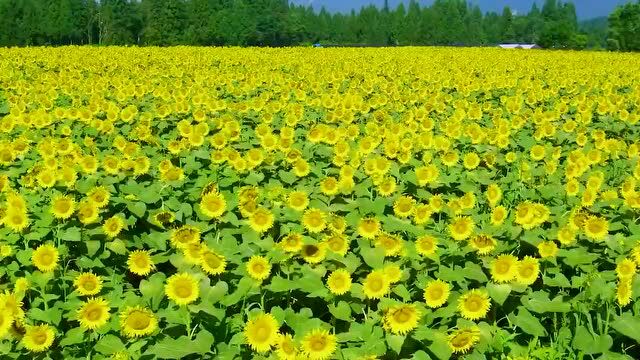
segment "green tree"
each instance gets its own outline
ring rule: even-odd
[[[608,48],[612,50],[635,51],[640,51],[640,1],[637,3],[628,3],[616,8],[610,16],[608,20],[609,24],[608,39]]]

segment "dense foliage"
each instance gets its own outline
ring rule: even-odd
[[[565,48],[604,47],[606,42],[591,31],[579,32],[574,4],[555,0],[546,0],[540,9],[535,3],[529,13],[514,15],[508,6],[500,13],[482,13],[479,7],[470,5],[464,0],[436,0],[431,6],[421,5],[414,0],[407,4],[401,3],[395,8],[369,6],[347,14],[332,14],[324,10],[314,12],[313,8],[290,4],[286,0],[77,0],[0,0],[0,45],[123,44],[154,45],[263,45],[276,46],[312,43],[386,45],[486,45],[509,42],[530,43],[536,42],[546,48]]]
[[[640,358],[640,278],[634,275],[640,263],[639,183],[640,57],[629,54],[435,48],[365,49],[115,48],[64,47],[0,49],[0,353],[3,358],[114,359],[264,359],[442,359],[466,357],[470,359],[605,359]]]
[[[618,7],[609,17],[609,22],[608,47],[613,50],[634,51],[640,51],[640,0],[636,3],[628,3]]]

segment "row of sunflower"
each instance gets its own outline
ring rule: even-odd
[[[640,262],[637,212],[640,207],[638,121],[640,117],[640,58],[630,54],[551,52],[514,52],[491,49],[307,49],[103,48],[61,48],[0,49],[0,351],[6,358],[199,358],[350,359],[549,358],[578,359],[587,356],[615,359],[638,359],[640,281],[635,275]]]

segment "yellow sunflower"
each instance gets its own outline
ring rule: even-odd
[[[539,243],[537,247],[540,255],[543,258],[551,257],[555,257],[558,251],[558,247],[554,241],[544,241],[540,243]]]
[[[274,220],[274,216],[267,208],[260,207],[252,213],[249,219],[249,226],[255,231],[260,233],[264,232],[268,230],[273,226]]]
[[[302,224],[308,231],[312,233],[316,233],[320,232],[325,229],[326,225],[325,214],[320,209],[312,208],[305,211],[302,218]]]
[[[35,326],[26,326],[26,331],[21,341],[25,348],[32,352],[42,352],[50,348],[53,343],[55,337],[55,333],[54,328],[47,324],[42,324]]]
[[[616,299],[619,305],[623,307],[630,304],[632,295],[632,281],[629,279],[622,279],[618,281],[616,292]]]
[[[489,310],[491,305],[489,299],[487,292],[484,290],[474,289],[467,292],[460,297],[458,301],[458,309],[464,318],[470,320],[476,320],[485,317]]]
[[[165,287],[165,293],[170,300],[181,306],[187,305],[197,300],[199,296],[199,285],[196,279],[190,273],[178,273],[168,278]]]
[[[470,237],[474,230],[475,225],[473,220],[469,217],[458,217],[448,226],[449,232],[453,239],[459,241],[464,240]]]
[[[526,255],[523,259],[518,262],[517,266],[516,275],[516,279],[518,283],[526,285],[530,285],[534,283],[537,279],[539,275],[539,260],[535,258]]]
[[[2,222],[5,226],[16,232],[20,232],[29,226],[29,221],[27,213],[23,210],[13,210],[9,208],[4,215]]]
[[[77,212],[77,216],[80,222],[86,225],[94,223],[98,221],[99,215],[99,207],[90,200],[83,200],[78,206]]]
[[[217,275],[223,273],[225,269],[226,265],[226,259],[212,250],[206,248],[201,254],[201,259],[200,266],[207,274],[212,275]]]
[[[255,316],[248,321],[243,332],[248,345],[255,351],[262,353],[270,351],[272,346],[274,346],[278,343],[279,337],[279,325],[276,319],[271,314],[263,313]]]
[[[425,235],[418,238],[415,243],[416,249],[420,255],[425,256],[432,256],[437,249],[438,240],[434,237],[429,235]]]
[[[226,203],[225,199],[221,193],[215,192],[210,192],[202,196],[200,204],[200,209],[204,215],[210,218],[216,219],[222,216],[226,208]]]
[[[155,269],[155,265],[148,250],[135,250],[130,253],[127,259],[127,264],[129,271],[137,275],[141,276],[145,276]]]
[[[200,230],[194,226],[186,225],[172,231],[170,241],[173,246],[177,248],[184,248],[188,244],[195,243],[200,241]]]
[[[297,233],[290,233],[284,237],[278,244],[285,252],[295,253],[300,251],[302,249],[303,243],[302,239],[302,235]]]
[[[8,312],[3,309],[3,310],[0,311],[0,339],[3,339],[9,332],[10,331],[14,321],[14,319]]]
[[[50,211],[54,216],[55,218],[60,219],[68,219],[74,213],[75,209],[75,203],[74,199],[70,196],[66,195],[61,195],[63,196],[58,196],[54,198],[51,204]]]
[[[491,267],[491,274],[492,278],[495,282],[502,283],[511,281],[516,277],[518,261],[517,257],[512,255],[504,254],[499,256],[492,262]]]
[[[450,285],[443,281],[438,279],[427,282],[424,291],[424,299],[427,305],[431,308],[436,308],[440,307],[445,304],[449,297],[450,293]]]
[[[74,280],[74,285],[79,294],[83,296],[89,296],[98,294],[102,288],[102,279],[98,276],[90,272],[86,272],[78,275]]]
[[[417,327],[420,317],[420,313],[417,307],[412,304],[401,304],[403,305],[393,306],[387,309],[384,316],[384,321],[386,326],[392,333],[405,335]]]
[[[448,338],[448,342],[449,346],[454,353],[466,353],[479,341],[480,337],[480,332],[479,328],[475,327],[460,329],[456,330],[450,334]]]
[[[32,262],[35,267],[39,270],[43,272],[51,272],[57,267],[57,263],[59,258],[59,254],[57,249],[52,245],[48,244],[44,244],[39,246],[32,254]]]
[[[338,295],[342,295],[346,293],[350,290],[352,283],[351,275],[347,270],[343,269],[339,269],[334,271],[328,276],[327,281],[327,286],[331,293]]]
[[[298,357],[298,349],[295,342],[294,343],[293,337],[289,334],[280,334],[277,341],[276,346],[276,355],[279,360],[296,360]]]
[[[326,330],[318,329],[312,331],[305,335],[301,344],[301,349],[306,359],[313,360],[325,360],[330,358],[336,350],[337,341],[337,337]]]
[[[608,234],[609,224],[607,220],[601,217],[594,216],[590,216],[585,219],[584,225],[584,231],[587,237],[593,240],[601,241],[605,239]]]
[[[381,270],[374,270],[367,275],[363,283],[363,290],[365,297],[369,298],[378,299],[384,296],[389,292],[390,288],[390,284],[383,271]]]
[[[616,272],[619,279],[623,280],[628,279],[632,279],[636,272],[636,265],[634,261],[630,259],[623,259],[617,264],[616,268]]]
[[[256,280],[261,281],[265,280],[269,275],[271,270],[271,265],[265,257],[259,256],[252,256],[247,263],[246,268],[247,272],[251,278]]]
[[[103,232],[110,238],[115,238],[120,233],[124,226],[124,220],[120,216],[116,215],[104,221],[102,228]]]
[[[130,338],[140,337],[149,335],[156,330],[158,323],[157,319],[151,310],[137,306],[135,307],[127,307],[120,315],[120,326],[123,334]]]
[[[364,218],[359,221],[357,230],[359,235],[366,239],[373,239],[379,234],[380,230],[380,224],[378,220],[374,218]]]
[[[303,245],[300,251],[303,258],[307,263],[314,264],[322,262],[326,256],[326,245],[322,243],[316,244],[307,244]]]
[[[349,243],[346,236],[336,233],[332,235],[325,237],[322,243],[326,246],[326,248],[341,256],[345,256],[349,249]]]
[[[108,190],[103,186],[99,186],[92,189],[87,195],[93,204],[99,208],[105,207],[108,203],[110,199],[110,194]]]
[[[469,245],[481,255],[486,255],[490,253],[490,252],[496,248],[497,242],[493,237],[487,235],[482,234],[471,237],[469,241]]]
[[[108,302],[100,298],[95,299],[90,299],[84,303],[77,312],[77,319],[80,323],[80,325],[83,329],[92,330],[98,329],[106,324],[110,317]]]
[[[292,191],[289,195],[287,199],[287,203],[289,207],[297,211],[304,211],[307,207],[309,203],[308,197],[306,192],[302,191]]]

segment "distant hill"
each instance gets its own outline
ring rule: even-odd
[[[579,30],[584,33],[588,35],[588,47],[593,48],[605,48],[606,44],[608,25],[608,18],[603,16],[604,17],[598,17],[587,20],[581,21],[579,24]]]

